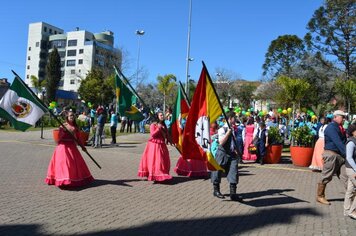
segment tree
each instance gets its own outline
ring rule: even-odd
[[[32,75],[31,74],[30,79],[32,85],[35,89],[37,94],[41,93],[42,89],[42,88],[46,86],[46,80],[44,80],[40,81],[36,76]]]
[[[280,75],[285,75],[290,76],[292,67],[302,58],[305,52],[304,48],[304,44],[302,39],[295,35],[283,35],[272,41],[265,56],[265,61],[262,67],[264,71],[263,74],[265,76],[268,74],[273,78]]]
[[[344,72],[346,76],[346,79],[350,79],[355,66],[355,57],[356,41],[355,37],[356,33],[356,7],[355,0],[326,0],[323,6],[315,11],[307,26],[308,32],[305,36],[305,40],[309,48],[315,50],[321,61],[324,61],[321,55],[330,55],[336,57],[339,62],[344,66]]]
[[[159,93],[157,89],[157,85],[155,84],[147,84],[140,83],[137,88],[137,92],[141,98],[145,103],[148,106],[153,110],[157,105],[161,103],[162,99],[162,97],[156,95],[159,94]]]
[[[114,97],[113,79],[106,79],[104,76],[102,71],[98,69],[94,69],[88,73],[87,77],[83,80],[81,82],[78,92],[82,100],[96,104],[100,104],[105,105],[111,103]]]
[[[248,83],[243,83],[239,86],[234,86],[236,87],[234,95],[237,97],[240,102],[240,105],[244,108],[250,108],[254,97],[253,94],[255,91],[257,87],[255,85]]]
[[[166,101],[166,96],[170,94],[172,95],[172,93],[176,85],[175,80],[176,82],[176,78],[175,75],[171,74],[165,74],[167,75],[157,77],[158,85],[157,87],[159,91],[163,94],[163,112],[165,115]],[[171,98],[174,99],[174,97]]]
[[[59,83],[61,79],[61,65],[60,56],[58,52],[57,48],[54,48],[52,52],[49,55],[48,64],[47,62],[46,69],[46,90],[48,102],[55,101],[55,98],[56,92],[59,86]]]
[[[279,76],[276,81],[276,82],[281,88],[277,94],[277,100],[281,100],[292,103],[293,107],[293,115],[294,117],[295,108],[297,104],[300,109],[300,102],[307,92],[310,86],[310,84],[306,81],[302,79],[295,78],[291,78],[286,76]],[[294,128],[294,124],[293,122],[293,126]],[[293,121],[294,123],[294,118]]]
[[[339,78],[335,82],[335,89],[338,95],[339,94],[341,96],[344,102],[344,106],[347,107],[348,111],[349,115],[351,111],[351,106],[355,100],[356,94],[356,82],[353,80],[348,80],[346,81]]]

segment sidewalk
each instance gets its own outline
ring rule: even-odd
[[[50,130],[45,130],[44,139],[40,140],[40,131],[26,132],[0,132],[0,235],[175,235],[353,235],[356,231],[356,222],[343,215],[343,205],[344,189],[336,177],[328,186],[326,193],[332,205],[324,206],[315,202],[316,186],[321,174],[312,172],[306,168],[294,167],[285,156],[283,162],[275,165],[265,165],[247,164],[241,165],[238,191],[244,199],[244,203],[232,202],[227,198],[222,200],[213,197],[210,179],[191,179],[174,175],[173,169],[178,159],[178,153],[173,147],[169,147],[171,158],[171,173],[174,177],[172,181],[166,184],[157,184],[139,179],[136,174],[140,159],[148,138],[148,134],[131,134],[118,137],[119,146],[106,145],[100,149],[87,149],[103,168],[99,170],[90,159],[83,155],[96,181],[91,186],[71,191],[66,191],[44,184],[47,167],[54,148]],[[222,193],[227,194],[229,186],[224,177],[221,186]]]

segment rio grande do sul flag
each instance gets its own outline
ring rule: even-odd
[[[192,101],[183,135],[183,142],[182,144],[183,158],[188,159],[197,159],[207,161],[207,166],[209,170],[223,170],[217,163],[210,151],[211,142],[210,131],[210,124],[214,123],[217,118],[223,113],[222,109],[208,72],[203,62],[203,67],[201,73]]]
[[[23,131],[27,130],[29,127],[34,126],[37,121],[42,117],[47,110],[29,90],[29,89],[20,78],[16,76],[12,84],[1,99],[0,102],[0,116],[10,121],[15,129]]]

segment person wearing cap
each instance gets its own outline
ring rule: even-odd
[[[320,204],[330,205],[330,202],[326,200],[325,193],[326,186],[332,179],[332,177],[335,173],[340,179],[340,171],[342,166],[345,162],[346,151],[345,146],[346,136],[341,130],[343,120],[346,114],[340,110],[336,110],[333,114],[333,120],[327,127],[324,132],[324,137],[325,143],[323,155],[323,167],[321,175],[321,180],[318,184],[317,189],[317,202],[322,203]]]

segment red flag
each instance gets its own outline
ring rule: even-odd
[[[209,170],[223,170],[216,162],[210,151],[211,140],[210,135],[210,124],[215,122],[215,121],[223,112],[219,101],[208,72],[204,64],[193,98],[190,110],[189,111],[183,137],[184,135],[182,147],[183,158],[188,159],[197,159],[207,161]]]

